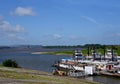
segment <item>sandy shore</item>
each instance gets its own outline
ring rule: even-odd
[[[62,55],[63,55],[66,56],[64,55],[69,56],[74,56],[71,54],[60,53],[48,52],[33,52],[30,54],[44,54],[55,55],[59,55],[57,56]]]
[[[33,52],[30,54],[46,54],[48,52]]]

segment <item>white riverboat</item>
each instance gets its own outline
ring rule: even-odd
[[[55,67],[59,70],[67,72],[67,75],[72,76],[77,76],[78,78],[78,76],[93,75],[95,72],[95,65],[91,64],[86,64],[88,63],[84,62],[85,60],[85,56],[81,55],[83,54],[77,50],[78,51],[75,51],[74,57],[67,59],[69,58],[65,59],[61,59],[58,63],[54,64],[54,68]]]
[[[108,51],[106,55],[104,56],[98,56],[100,55],[96,54],[96,52],[93,53],[93,57],[92,55],[88,60],[88,57],[84,56],[83,55],[81,52],[81,51],[76,50],[74,56],[72,58],[62,59],[58,62],[59,63],[54,64],[54,68],[55,67],[58,69],[56,70],[65,71],[67,75],[72,76],[79,76],[92,75],[96,74],[97,71],[106,71],[108,68],[108,66],[111,62],[111,64],[115,63],[113,64],[117,63],[115,64],[119,63],[118,64],[120,63],[118,62],[116,57],[118,56],[113,57],[114,54],[109,50]],[[120,73],[120,66],[116,65],[118,66],[113,65],[114,69],[115,67],[117,68],[117,72]]]

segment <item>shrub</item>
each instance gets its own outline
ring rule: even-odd
[[[17,68],[18,66],[17,62],[15,61],[13,61],[10,59],[3,61],[2,65],[8,67],[13,67]]]

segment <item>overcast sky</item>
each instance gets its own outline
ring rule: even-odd
[[[0,0],[0,45],[20,45],[24,44],[43,45],[73,45],[92,44],[90,43],[97,44],[120,44],[120,0]]]

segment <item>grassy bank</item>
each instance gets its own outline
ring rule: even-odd
[[[64,51],[49,52],[42,52],[44,53],[40,52],[41,53],[37,52],[35,53],[38,54],[46,54],[59,55],[66,55],[73,56],[74,52],[74,50],[66,50]],[[87,56],[88,52],[88,50],[87,49],[84,49],[80,51],[82,52],[84,56]],[[97,49],[97,52],[103,55],[104,54],[104,50],[102,49]],[[114,50],[115,54],[116,52],[119,57],[120,55],[120,49]],[[89,54],[92,55],[92,51],[90,49]],[[107,52],[107,51],[106,50],[106,52]]]
[[[56,55],[68,55],[72,56],[74,53],[74,51],[70,50],[71,51],[65,50],[67,51],[62,51],[50,52],[43,53],[43,54],[47,54]]]
[[[99,84],[94,82],[93,82],[80,79],[81,78],[77,79],[79,78],[74,78],[59,76],[53,76],[52,74],[40,71],[33,70],[29,70],[20,68],[12,68],[4,67],[0,67],[0,83],[5,84],[9,84],[7,83],[14,84]]]

